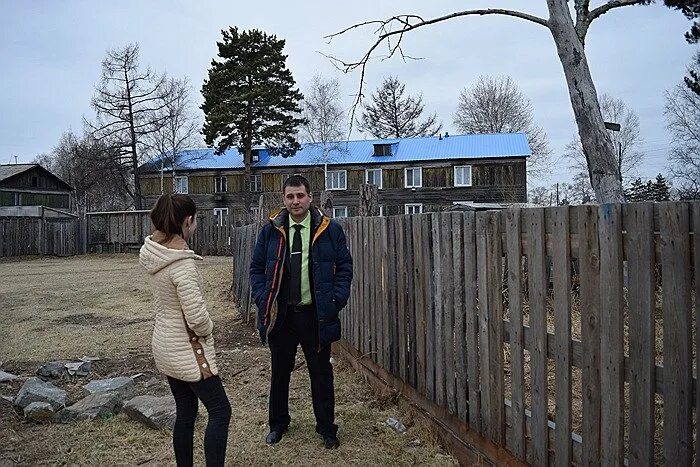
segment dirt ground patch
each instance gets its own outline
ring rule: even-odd
[[[134,255],[64,257],[0,261],[0,369],[20,375],[20,380],[0,384],[0,396],[14,396],[21,385],[45,361],[85,357],[97,357],[87,378],[68,378],[54,383],[67,390],[73,402],[86,394],[81,386],[93,379],[122,375],[141,375],[136,379],[138,394],[165,394],[169,392],[165,379],[155,371],[150,352],[151,316],[151,293],[147,278]],[[337,451],[326,451],[315,433],[307,372],[301,351],[290,387],[290,402],[293,420],[289,432],[281,443],[273,449],[265,446],[269,368],[269,351],[261,345],[255,331],[240,320],[228,294],[231,279],[230,258],[208,257],[199,266],[204,279],[206,296],[216,327],[215,334],[220,372],[234,409],[226,463],[233,465],[385,465],[453,465],[456,461],[439,447],[430,431],[413,424],[410,413],[400,412],[389,396],[376,393],[346,365],[336,361],[336,415],[341,446]],[[174,465],[169,432],[153,430],[131,421],[123,415],[93,422],[67,425],[40,425],[24,422],[5,399],[0,400],[0,464],[38,465]],[[202,438],[207,412],[200,406],[196,446],[196,465],[203,465]],[[409,428],[406,434],[398,435],[383,424],[391,416],[400,418]]]

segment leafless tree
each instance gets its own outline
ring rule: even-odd
[[[365,104],[362,116],[362,120],[359,129],[368,132],[377,138],[401,138],[421,136],[432,136],[438,133],[443,125],[438,123],[436,114],[427,116],[424,120],[420,121],[424,108],[421,95],[415,96],[408,95],[404,96],[406,86],[396,78],[390,76],[384,80],[375,93],[372,93],[370,102]]]
[[[346,151],[346,145],[342,142],[346,133],[346,113],[340,102],[340,86],[337,79],[326,79],[318,73],[312,79],[304,95],[304,99],[301,103],[302,117],[305,121],[300,127],[300,140],[308,145],[312,145],[317,153],[316,162],[323,164],[324,176],[325,181],[327,174],[327,163],[336,162]]]
[[[616,161],[623,185],[628,184],[636,178],[638,169],[643,162],[644,156],[639,147],[642,142],[639,125],[639,119],[636,113],[626,105],[622,99],[615,98],[607,94],[603,94],[600,99],[601,111],[605,121],[620,124],[620,131],[610,131],[612,140],[617,154]],[[588,174],[588,167],[586,157],[579,137],[575,136],[571,142],[567,144],[564,155],[571,162],[571,168],[579,173]]]
[[[461,92],[454,119],[454,125],[459,131],[472,134],[495,133],[526,133],[532,154],[527,163],[527,175],[536,177],[544,174],[548,171],[551,152],[547,136],[543,129],[533,123],[532,106],[513,80],[508,76],[491,77],[487,76],[480,76],[475,84]]]
[[[543,186],[539,186],[531,189],[528,194],[528,199],[529,203],[539,206],[552,206],[553,204],[552,194],[550,190]]]
[[[579,133],[587,159],[588,171],[598,202],[624,202],[623,188],[619,178],[616,154],[612,140],[605,126],[585,51],[585,40],[592,22],[614,9],[626,6],[648,4],[652,0],[610,0],[592,9],[590,0],[545,0],[550,18],[543,18],[524,12],[500,8],[470,9],[428,19],[412,14],[397,15],[383,20],[368,21],[354,25],[327,37],[333,38],[358,28],[375,27],[377,37],[360,59],[355,61],[345,61],[335,57],[330,57],[338,68],[346,72],[360,70],[360,87],[352,114],[362,98],[366,67],[383,43],[388,46],[388,57],[399,54],[405,59],[410,57],[403,52],[402,41],[405,35],[417,29],[457,18],[469,16],[503,15],[520,19],[547,28],[551,34],[564,72]],[[573,12],[569,6],[573,2]]]
[[[129,208],[134,203],[129,194],[123,189],[122,175],[117,172],[124,170],[122,166],[114,163],[114,158],[109,155],[110,149],[104,147],[89,135],[77,135],[71,131],[67,131],[62,136],[51,153],[38,156],[35,161],[54,173],[73,187],[74,204],[79,211],[106,210],[121,210]]]
[[[145,159],[142,149],[145,137],[159,129],[164,123],[166,116],[162,113],[170,101],[169,81],[165,75],[159,75],[148,69],[142,71],[139,64],[139,44],[131,44],[122,48],[109,50],[102,64],[102,75],[100,84],[96,88],[91,104],[96,113],[95,122],[85,121],[93,137],[103,145],[111,150],[116,162],[126,168],[132,175],[132,180],[124,179],[124,188],[133,199],[136,209],[143,208],[141,191],[137,170],[139,166]]]
[[[143,144],[146,151],[152,158],[161,162],[163,169],[172,172],[173,191],[175,187],[175,174],[177,169],[201,158],[203,153],[198,151],[186,151],[186,149],[203,146],[204,142],[200,132],[202,123],[194,109],[191,99],[191,87],[187,79],[180,79],[170,78],[164,87],[169,91],[162,101],[162,107],[154,113],[153,124],[153,129],[144,135]]]
[[[700,193],[700,96],[683,83],[666,92],[665,114],[667,121],[667,126],[674,138],[673,148],[670,156],[671,164],[671,173],[677,184],[679,195],[683,198],[696,198]],[[693,69],[696,73],[700,72],[700,55],[699,55]]]

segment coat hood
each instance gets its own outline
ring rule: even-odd
[[[143,245],[140,250],[139,261],[149,274],[155,274],[162,269],[179,260],[191,258],[197,260],[202,260],[203,258],[197,255],[191,250],[180,250],[168,248],[152,240],[151,236],[147,236]]]

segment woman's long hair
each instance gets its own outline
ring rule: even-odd
[[[150,216],[154,227],[159,231],[165,234],[164,243],[168,242],[173,236],[178,235],[184,237],[182,229],[183,224],[186,218],[196,214],[196,206],[192,199],[188,196],[183,194],[165,194],[160,197],[151,211]]]

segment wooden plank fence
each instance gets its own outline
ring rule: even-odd
[[[341,313],[345,345],[353,347],[359,356],[443,411],[446,426],[457,427],[454,435],[473,440],[475,433],[510,452],[513,458],[535,465],[612,464],[648,465],[654,463],[688,465],[697,457],[696,417],[692,414],[700,396],[696,393],[697,343],[693,346],[692,330],[700,325],[695,295],[700,288],[694,272],[700,267],[700,239],[693,234],[700,226],[700,203],[675,202],[671,203],[563,207],[346,219],[342,220],[353,257],[355,278],[347,307]],[[233,230],[234,290],[243,310],[252,310],[248,287],[248,267],[258,225]]]
[[[0,217],[0,257],[6,257],[30,255],[47,255],[68,256],[77,254],[80,250],[80,231],[77,219],[69,218],[16,217]]]
[[[89,212],[82,218],[72,216],[60,218],[52,217],[0,217],[0,256],[41,255],[57,255],[64,256],[88,253],[112,253],[137,252],[143,243],[145,236],[150,235],[153,229],[148,211]],[[211,211],[197,212],[197,228],[189,243],[191,247],[197,254],[226,256],[232,254],[232,227],[234,223],[234,214],[222,217],[216,216]]]

